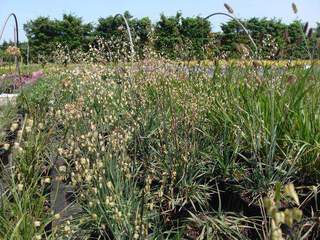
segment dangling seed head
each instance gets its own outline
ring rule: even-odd
[[[311,39],[313,35],[313,30],[311,27],[308,32],[307,37],[309,39]]]
[[[240,44],[236,44],[235,46],[237,51],[241,54],[242,57],[247,56],[251,55],[250,54],[250,51],[246,45],[241,43]]]
[[[317,47],[320,51],[320,38],[318,38],[317,41]]]
[[[304,34],[306,34],[308,30],[308,22],[306,22],[303,29]]]
[[[235,46],[235,47],[238,52],[239,53],[243,53],[241,52],[241,48],[240,44],[236,43]]]
[[[288,29],[285,29],[284,34],[284,38],[287,43],[290,43],[290,38]]]
[[[296,14],[298,13],[298,9],[295,3],[292,3],[292,9],[295,15]]]
[[[234,13],[233,8],[232,10],[231,6],[226,3],[224,3],[224,6],[229,13],[232,14]]]
[[[280,48],[276,51],[276,52],[274,56],[277,57],[279,57],[280,56],[282,52]]]
[[[298,195],[293,184],[291,183],[290,183],[284,187],[284,190],[285,194],[293,199],[297,205],[300,205],[300,203]]]
[[[293,84],[297,81],[297,77],[296,76],[291,74],[291,75],[288,76],[287,81],[289,84]]]
[[[261,62],[256,60],[255,59],[252,63],[255,68],[258,68],[262,66]]]
[[[265,34],[261,32],[259,34],[259,42],[262,44],[265,37]]]
[[[296,41],[296,42],[299,46],[301,44],[303,39],[302,36],[299,36]]]

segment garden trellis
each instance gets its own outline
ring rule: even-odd
[[[14,33],[14,39],[15,47],[18,48],[19,42],[19,35],[18,20],[16,15],[14,14],[16,13],[13,13],[9,14],[5,21],[5,22],[1,30],[0,37],[0,42],[3,36],[4,30],[6,29],[7,23],[8,23],[10,18],[13,17],[14,19],[15,24]],[[16,73],[19,79],[20,79],[20,71],[18,57],[19,56],[15,56]]]
[[[254,46],[255,52],[256,55],[258,52],[258,48],[255,42],[251,36],[249,32],[243,24],[235,17],[229,14],[221,12],[216,12],[214,13],[213,13],[204,18],[206,20],[214,16],[218,16],[218,15],[222,16],[226,16],[237,22],[245,32],[253,46]]]
[[[116,14],[114,17],[114,19],[119,16],[123,19],[125,23],[128,36],[130,44],[131,56],[131,60],[133,61],[135,53],[134,46],[132,38],[131,30],[128,22],[126,18],[123,14]]]

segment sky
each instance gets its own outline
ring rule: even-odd
[[[86,22],[96,23],[99,17],[105,17],[119,13],[122,13],[127,10],[135,17],[141,17],[148,16],[154,22],[158,20],[161,13],[168,15],[175,15],[176,11],[181,11],[184,16],[200,16],[204,17],[214,12],[221,11],[225,11],[223,4],[226,2],[234,9],[236,16],[240,18],[263,17],[280,19],[287,23],[297,19],[293,13],[291,7],[292,0],[195,0],[0,0],[0,25],[1,29],[5,20],[9,13],[13,12],[17,15],[19,23],[19,30],[20,40],[25,41],[26,39],[23,29],[23,24],[40,16],[47,16],[53,19],[60,19],[64,13],[71,13],[81,17]],[[294,0],[299,9],[298,18],[308,22],[311,26],[315,26],[316,22],[320,22],[320,0]],[[229,20],[224,17],[214,17],[210,19],[214,31],[219,31],[221,23]],[[3,39],[0,42],[4,40],[13,40],[13,19],[8,25],[4,33]]]

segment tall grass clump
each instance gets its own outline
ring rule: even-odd
[[[24,118],[17,126],[18,135],[12,144],[12,164],[7,171],[7,184],[1,198],[4,207],[0,212],[0,238],[16,239],[141,239],[268,239],[276,228],[277,238],[292,237],[291,228],[297,236],[316,236],[318,211],[317,204],[317,187],[319,180],[319,100],[319,73],[314,65],[307,69],[302,66],[280,65],[269,66],[262,61],[217,62],[210,64],[181,63],[153,57],[128,63],[125,52],[119,52],[118,62],[109,62],[115,56],[100,49],[107,49],[107,43],[102,42],[96,49],[93,45],[90,52],[75,64],[52,65],[47,68],[48,76],[29,89],[25,89],[18,101],[18,107]],[[53,182],[58,182],[71,189],[73,197],[61,211],[55,210],[52,198]],[[283,220],[274,225],[276,214],[292,213],[292,207],[297,209],[298,217],[290,218],[295,224],[290,226]],[[261,203],[268,198],[272,207],[273,212]],[[296,190],[292,190],[292,181],[296,186]]]

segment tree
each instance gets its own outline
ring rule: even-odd
[[[93,28],[92,24],[84,24],[81,18],[70,14],[64,14],[62,20],[60,21],[55,21],[57,22],[58,32],[59,33],[58,38],[58,42],[69,47],[70,50],[79,49],[86,49],[88,45],[92,40],[92,36],[91,31],[92,33]]]
[[[155,43],[155,49],[161,54],[165,56],[173,59],[177,57],[178,49],[176,48],[178,45],[182,45],[183,39],[182,41],[182,37],[180,33],[180,26],[182,14],[178,12],[175,16],[170,17],[166,17],[163,13],[160,17],[160,21],[157,22],[155,28],[155,35],[156,39],[154,45]]]
[[[189,59],[193,58],[194,57],[198,59],[204,59],[205,57],[204,46],[209,43],[209,38],[211,30],[211,26],[209,21],[204,19],[200,17],[193,18],[187,17],[189,18],[182,18],[181,22],[180,33],[182,36],[184,43],[187,39],[191,44],[191,46]]]
[[[137,52],[140,57],[143,57],[145,48],[150,48],[151,41],[152,25],[151,21],[148,17],[144,17],[140,19],[133,18],[130,22],[130,28],[131,26],[133,32],[133,36]]]
[[[122,17],[119,15],[115,17],[111,16],[104,18],[99,18],[97,27],[94,35],[97,37],[102,37],[108,41],[116,41],[124,43],[128,43],[128,35],[125,23]],[[149,36],[151,32],[152,26],[151,20],[147,17],[140,19],[134,18],[127,10],[123,15],[127,20],[131,30],[132,37],[134,42],[135,48],[138,54],[142,55],[144,47],[150,43],[150,39]],[[110,46],[110,50],[113,51],[112,46]],[[129,48],[126,49],[129,50]]]
[[[320,22],[317,22],[317,25],[315,29],[316,37],[319,38],[320,38]]]
[[[252,18],[248,20],[242,20],[242,22],[249,32],[258,46],[259,54],[262,58],[269,58],[273,59],[284,58],[308,58],[308,53],[304,41],[304,37],[301,30],[304,24],[299,21],[295,21],[287,25],[276,19],[268,19],[264,18],[260,19],[256,18]],[[229,54],[230,57],[238,57],[239,55],[236,50],[237,44],[244,44],[250,48],[251,44],[243,29],[233,20],[229,21],[229,22],[222,24],[221,49]]]
[[[55,49],[58,43],[63,45],[68,46],[69,50],[81,48],[86,48],[90,40],[91,33],[93,28],[91,24],[84,24],[81,18],[68,14],[64,14],[62,20],[52,20],[47,17],[39,17],[36,19],[28,22],[24,25],[24,29],[29,42],[30,50],[30,54],[34,61],[40,55],[49,57]]]
[[[185,58],[190,59],[192,58],[203,59],[205,55],[204,51],[204,47],[209,41],[209,37],[211,29],[210,22],[200,17],[192,18],[183,18],[179,12],[174,16],[168,17],[161,15],[160,21],[156,25],[155,32],[156,38],[155,45],[155,49],[162,54],[170,58]]]
[[[134,18],[127,10],[124,15],[130,26],[136,53],[143,58],[146,47],[155,49],[158,53],[167,58],[183,60],[212,58],[214,56],[219,56],[236,58],[241,56],[241,49],[248,49],[253,47],[246,33],[236,21],[232,20],[221,25],[222,32],[212,34],[210,22],[200,17],[188,17],[184,18],[180,12],[173,16],[166,16],[161,13],[160,20],[153,25],[149,18]],[[61,20],[52,20],[47,17],[41,17],[28,22],[24,26],[29,41],[31,57],[36,60],[39,55],[50,57],[51,53],[55,50],[58,43],[68,47],[69,51],[76,49],[87,51],[89,43],[98,44],[97,38],[102,38],[109,43],[105,52],[107,57],[109,52],[116,54],[116,60],[119,56],[128,57],[130,48],[126,26],[121,15],[99,18],[95,29],[90,23],[84,23],[81,18],[70,14],[64,14]],[[304,24],[300,21],[296,21],[286,24],[277,19],[257,18],[252,18],[245,20],[241,20],[258,46],[259,56],[263,58],[273,59],[288,58],[286,59],[308,58],[312,56],[319,56],[320,49],[316,50],[317,40],[320,36],[320,22],[309,38],[302,31]]]
[[[24,29],[29,42],[30,50],[30,54],[33,59],[37,59],[39,54],[44,55],[49,55],[54,49],[58,39],[59,34],[57,24],[57,22],[52,20],[47,17],[39,17],[36,19],[28,22],[24,25]]]

